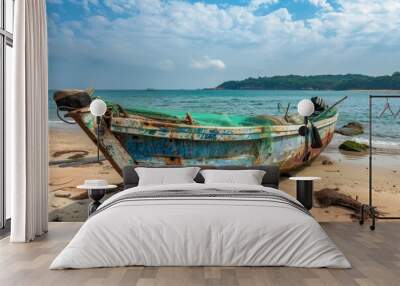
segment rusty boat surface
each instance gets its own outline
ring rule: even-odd
[[[220,114],[208,114],[213,119],[209,121],[203,119],[209,117],[203,114],[193,115],[188,113],[184,116],[172,116],[166,113],[137,110],[126,110],[117,105],[109,105],[108,109],[99,126],[100,133],[99,148],[120,175],[124,166],[130,165],[147,166],[182,165],[216,165],[220,166],[227,165],[251,166],[264,165],[278,165],[283,172],[298,168],[317,157],[331,141],[333,137],[338,116],[337,108],[332,108],[325,112],[311,116],[310,121],[318,130],[322,143],[322,148],[309,149],[309,157],[307,161],[303,161],[304,155],[305,137],[299,135],[299,129],[303,124],[303,118],[294,115],[283,117],[272,116],[234,117],[228,117],[230,124],[226,124],[228,115]],[[91,113],[86,105],[68,112],[67,116],[72,117],[95,144],[97,144],[97,126],[95,117]],[[218,127],[215,122],[223,122]]]

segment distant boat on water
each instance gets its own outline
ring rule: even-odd
[[[303,124],[303,118],[297,115],[277,116],[264,115],[254,116],[248,116],[229,114],[201,113],[193,113],[174,111],[138,109],[128,109],[112,103],[108,103],[108,110],[100,126],[101,134],[99,143],[102,152],[116,170],[120,173],[123,167],[128,165],[149,166],[182,165],[235,165],[246,166],[269,165],[273,164],[280,166],[281,171],[288,171],[299,167],[305,164],[304,155],[305,137],[299,135],[299,129]],[[72,118],[77,123],[93,142],[97,144],[96,129],[96,120],[90,112],[88,107],[93,96],[84,90],[79,93],[75,90],[72,95],[67,91],[56,91],[54,97],[59,110],[68,112],[67,116]],[[325,108],[311,116],[310,120],[319,132],[322,143],[321,148],[309,149],[308,161],[315,159],[332,140],[338,116],[337,108]]]

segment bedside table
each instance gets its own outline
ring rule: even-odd
[[[313,183],[315,180],[319,180],[322,178],[318,177],[290,177],[289,180],[296,181],[296,199],[301,203],[302,203],[305,208],[309,210],[313,207]]]
[[[118,188],[117,187],[116,185],[108,185],[106,181],[102,180],[86,180],[84,185],[80,185],[76,187],[79,189],[86,189],[88,193],[88,197],[93,200],[92,201],[88,207],[88,216],[89,216],[97,210],[97,209],[101,204],[100,200],[105,196],[106,190]]]

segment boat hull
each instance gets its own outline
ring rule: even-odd
[[[205,165],[230,166],[234,165],[241,166],[278,165],[283,173],[303,166],[304,149],[304,137],[298,135],[298,129],[301,125],[290,125],[255,127],[233,127],[227,128],[192,126],[175,124],[170,124],[134,116],[126,117],[111,118],[107,127],[103,128],[100,144],[101,150],[117,171],[121,173],[122,168],[127,165],[152,166],[179,165],[193,165],[200,166]],[[310,160],[316,158],[332,140],[337,119],[337,114],[330,118],[319,121],[314,124],[318,129],[323,143],[322,149],[311,149]],[[96,144],[96,129],[94,117],[88,111],[80,111],[70,114]]]

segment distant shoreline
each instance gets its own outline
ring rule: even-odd
[[[215,89],[232,90],[241,90],[245,89],[250,90],[329,90],[341,91],[352,90],[400,90],[400,72],[395,72],[391,75],[373,76],[358,74],[319,75],[304,76],[300,75],[289,75],[266,77],[268,76],[255,78],[251,77],[243,80],[236,80],[226,81],[215,87]]]

